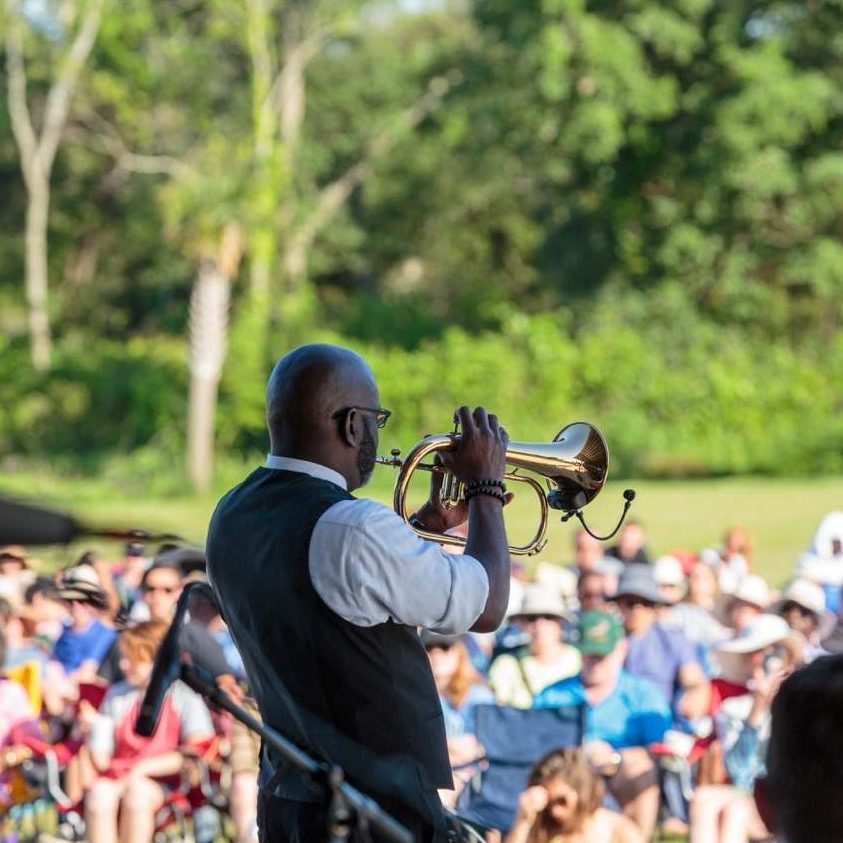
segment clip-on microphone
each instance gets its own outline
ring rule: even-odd
[[[581,507],[570,509],[566,514],[561,517],[561,522],[565,523],[573,517],[577,517],[585,531],[592,537],[599,541],[606,541],[612,538],[618,531],[622,525],[632,503],[636,496],[635,490],[631,489],[627,489],[622,493],[625,501],[621,516],[615,527],[611,532],[604,536],[598,535],[591,531],[584,520]],[[552,491],[548,497],[551,507],[553,507],[553,503],[549,500],[554,493]]]

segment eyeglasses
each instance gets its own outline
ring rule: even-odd
[[[381,408],[374,408],[352,405],[338,410],[332,414],[331,418],[336,419],[354,410],[361,412],[368,412],[375,414],[376,425],[379,429],[383,429],[392,414],[391,411]]]
[[[171,595],[180,589],[176,586],[164,586],[144,585],[142,590],[146,593],[151,593],[160,592],[169,595]]]
[[[655,604],[651,602],[638,597],[621,597],[614,601],[620,609],[631,609],[640,606],[648,608],[654,608]]]

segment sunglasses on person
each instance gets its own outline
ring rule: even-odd
[[[523,616],[523,620],[529,624],[541,620],[558,622],[562,619],[557,615],[551,614],[534,614],[532,615]]]
[[[653,609],[656,604],[642,598],[634,596],[623,596],[614,601],[619,608],[624,609],[630,609],[641,606]]]
[[[392,414],[391,411],[381,408],[373,408],[353,405],[339,409],[331,415],[331,419],[337,419],[347,414],[352,411],[366,412],[374,414],[377,428],[383,429]]]

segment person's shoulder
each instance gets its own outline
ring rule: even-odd
[[[634,675],[623,669],[620,674],[616,691],[637,703],[664,703],[664,696],[658,685],[648,679]]]
[[[351,527],[367,527],[374,522],[380,522],[396,520],[403,522],[391,508],[379,502],[366,498],[345,498],[338,501],[328,508],[319,520]]]
[[[534,703],[535,707],[558,707],[581,703],[584,697],[584,687],[578,674],[558,681],[546,687],[535,696]]]

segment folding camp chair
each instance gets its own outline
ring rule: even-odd
[[[474,710],[476,736],[484,750],[484,756],[476,761],[477,771],[458,797],[455,813],[461,819],[477,827],[508,831],[515,819],[519,796],[526,786],[529,773],[534,764],[551,750],[582,745],[585,728],[585,706],[553,709],[522,709],[493,705],[477,705]]]

